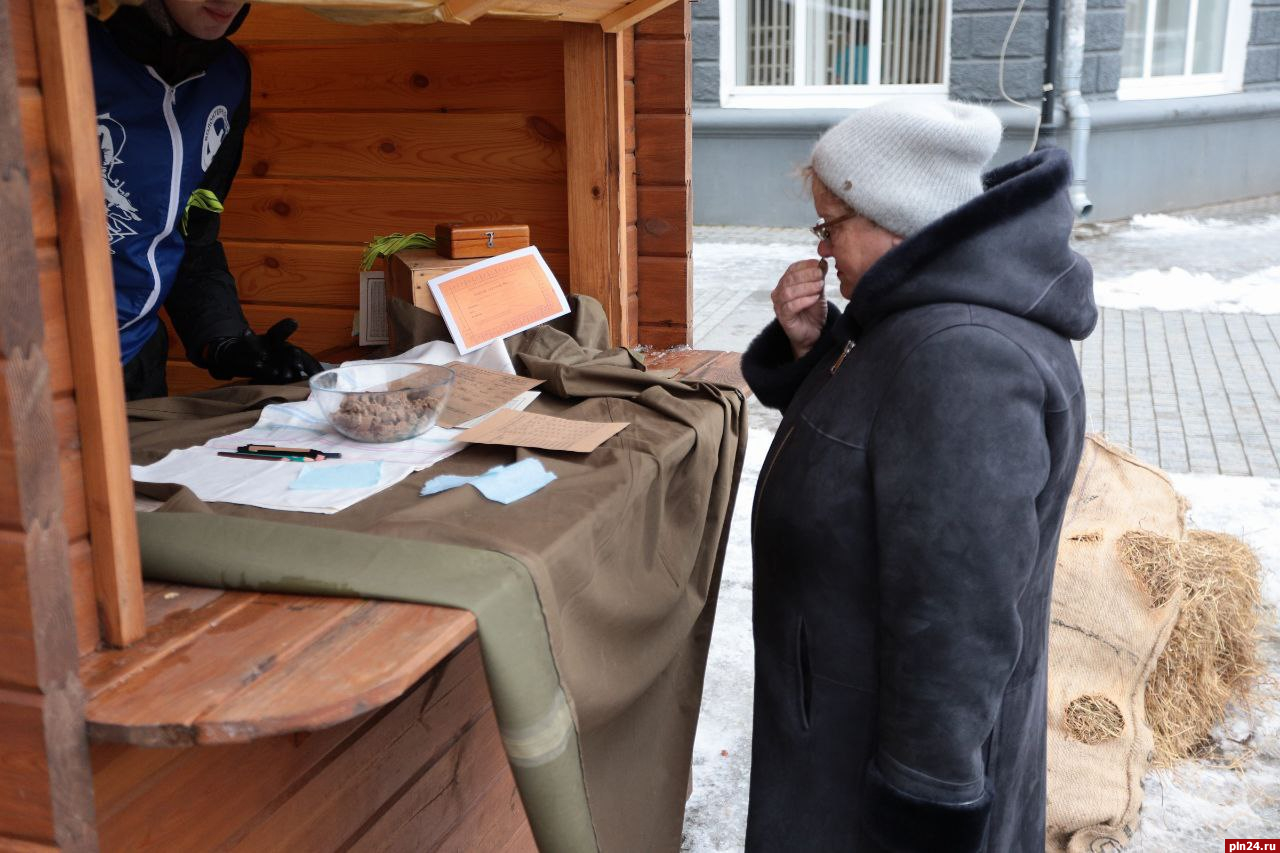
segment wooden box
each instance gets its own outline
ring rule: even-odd
[[[428,286],[428,280],[445,273],[465,267],[474,262],[470,259],[457,260],[441,257],[429,249],[406,249],[387,258],[386,291],[388,299],[395,297],[438,315],[440,312]]]
[[[512,224],[482,225],[454,223],[439,223],[436,228],[436,251],[441,257],[455,259],[473,259],[490,257],[530,246],[529,226]]]

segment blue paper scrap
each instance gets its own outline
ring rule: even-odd
[[[428,496],[471,483],[489,500],[505,504],[510,504],[539,490],[555,479],[557,475],[544,469],[540,461],[534,458],[527,458],[511,465],[494,467],[481,476],[440,475],[427,482],[420,492],[421,496]]]
[[[290,489],[305,490],[329,490],[373,487],[378,484],[381,478],[381,462],[370,461],[353,463],[331,464],[320,462],[302,464],[300,473],[289,486]]]

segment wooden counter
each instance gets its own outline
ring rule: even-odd
[[[103,851],[243,850],[247,851],[420,850],[436,849],[535,850],[497,729],[476,638],[474,618],[469,612],[432,606],[348,599],[273,595],[147,583],[145,591],[148,636],[126,650],[97,652],[83,661],[99,839]]]

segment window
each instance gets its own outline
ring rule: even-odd
[[[844,107],[907,94],[945,97],[949,47],[949,0],[721,0],[721,45],[722,103],[726,106],[775,107]]]
[[[1239,91],[1242,84],[1250,4],[1248,0],[1127,0],[1120,89],[1117,94],[1122,99],[1195,96]]]

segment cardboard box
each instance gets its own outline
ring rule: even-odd
[[[436,226],[436,251],[442,258],[459,259],[473,259],[490,257],[530,246],[528,225],[507,224],[485,225],[454,223],[441,223]]]

